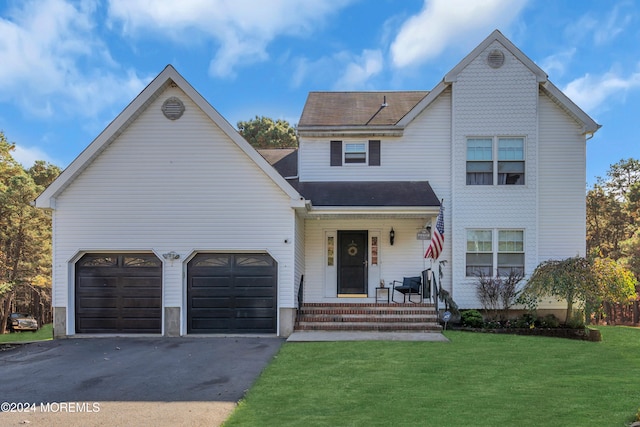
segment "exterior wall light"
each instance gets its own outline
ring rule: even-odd
[[[393,228],[392,227],[389,234],[389,238],[390,244],[392,247],[394,244],[395,236],[395,232]]]
[[[180,258],[180,255],[174,251],[172,251],[162,255],[165,260],[172,260],[170,261],[176,260]]]

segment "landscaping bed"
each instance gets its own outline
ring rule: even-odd
[[[581,340],[596,342],[601,341],[602,339],[600,331],[596,329],[586,328],[570,329],[572,328],[484,328],[454,327],[450,329],[465,331],[486,333],[507,334],[534,336],[540,336],[561,338]]]

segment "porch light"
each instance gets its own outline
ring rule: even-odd
[[[389,238],[390,244],[392,247],[394,244],[395,236],[395,232],[393,228],[392,227],[389,234]]]

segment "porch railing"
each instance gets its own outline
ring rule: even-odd
[[[297,299],[297,305],[296,320],[299,320],[300,315],[302,310],[303,300],[303,293],[304,275],[301,275],[299,284],[298,288]]]

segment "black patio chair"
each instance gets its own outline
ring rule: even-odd
[[[399,292],[403,294],[403,303],[407,302],[406,301],[407,295],[409,296],[409,302],[416,302],[411,299],[411,296],[415,294],[419,296],[419,301],[417,302],[422,302],[423,297],[422,294],[422,288],[423,286],[422,279],[419,275],[414,277],[404,277],[402,282],[398,281],[393,281],[392,286],[393,286],[392,301],[395,302],[395,291]]]

